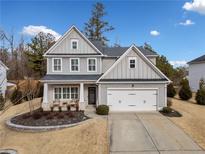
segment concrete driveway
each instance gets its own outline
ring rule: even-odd
[[[194,141],[172,122],[157,112],[147,113],[143,113],[137,112],[139,113],[111,113],[109,116],[109,123],[110,145],[110,154],[139,154],[160,154],[158,153],[165,154],[200,154],[205,153]]]

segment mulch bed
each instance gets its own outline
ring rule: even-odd
[[[76,123],[89,119],[89,117],[85,116],[83,111],[64,111],[60,112],[56,111],[50,112],[52,111],[42,111],[42,109],[38,109],[34,111],[33,110],[32,115],[29,112],[12,118],[11,121],[12,123],[20,125],[29,126],[52,126],[70,124]]]
[[[177,111],[173,109],[172,108],[172,112],[166,113],[162,111],[158,111],[163,115],[169,117],[182,117],[182,114]]]

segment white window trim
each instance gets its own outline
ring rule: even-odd
[[[87,58],[87,72],[93,72],[97,72],[97,62],[97,58]],[[92,70],[90,71],[89,68],[89,60],[93,60],[91,59],[95,60],[95,67],[96,69],[93,71]]]
[[[70,72],[80,72],[80,58],[70,58]],[[77,59],[78,61],[78,71],[73,70],[75,71],[73,71],[71,66],[71,62],[73,59]]]
[[[62,58],[52,58],[52,72],[62,72]],[[56,59],[60,59],[61,67],[61,69],[59,70],[54,70],[54,60]]]
[[[136,67],[136,61],[137,61],[136,57],[129,57],[128,60],[128,65],[129,69],[135,69]],[[134,68],[130,68],[130,60],[135,60],[135,67]]]
[[[57,100],[55,98],[55,88],[61,88],[61,99],[58,100],[64,100],[62,101],[67,100],[74,100],[72,99],[71,98],[71,88],[73,87],[77,87],[78,91],[78,98],[77,98],[78,100],[80,95],[79,90],[79,86],[75,85],[77,86],[54,86],[53,89],[53,101]],[[70,89],[69,98],[70,99],[63,99],[63,88],[69,88]]]
[[[73,50],[77,50],[78,48],[78,41],[79,43],[78,39],[71,39],[71,49]],[[77,42],[77,48],[75,49],[73,49],[73,45],[72,47],[73,43],[73,42]]]

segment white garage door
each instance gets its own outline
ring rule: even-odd
[[[156,106],[157,98],[157,90],[155,89],[108,89],[107,94],[108,104],[109,106],[111,111],[152,111],[156,110],[157,104]]]

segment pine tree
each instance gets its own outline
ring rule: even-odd
[[[105,42],[109,40],[103,35],[105,32],[112,31],[114,28],[111,26],[110,26],[108,22],[103,20],[103,18],[106,14],[104,6],[102,3],[97,2],[94,6],[92,11],[92,15],[88,22],[86,24],[85,22],[85,27],[84,32],[87,37],[91,40],[95,40],[102,41],[104,45],[105,44],[107,43]]]
[[[179,95],[182,100],[188,100],[192,97],[192,93],[190,88],[189,83],[187,79],[183,79],[181,82],[181,86],[182,86],[179,92]]]
[[[34,70],[38,75],[38,77],[42,77],[45,74],[46,70],[46,65],[45,60],[43,56],[44,53],[53,45],[55,41],[53,40],[55,39],[54,36],[48,33],[49,34],[46,34],[42,32],[39,33],[39,34],[34,37],[28,45],[29,46],[31,50],[27,51],[27,55],[29,62],[28,64],[30,68]]]

